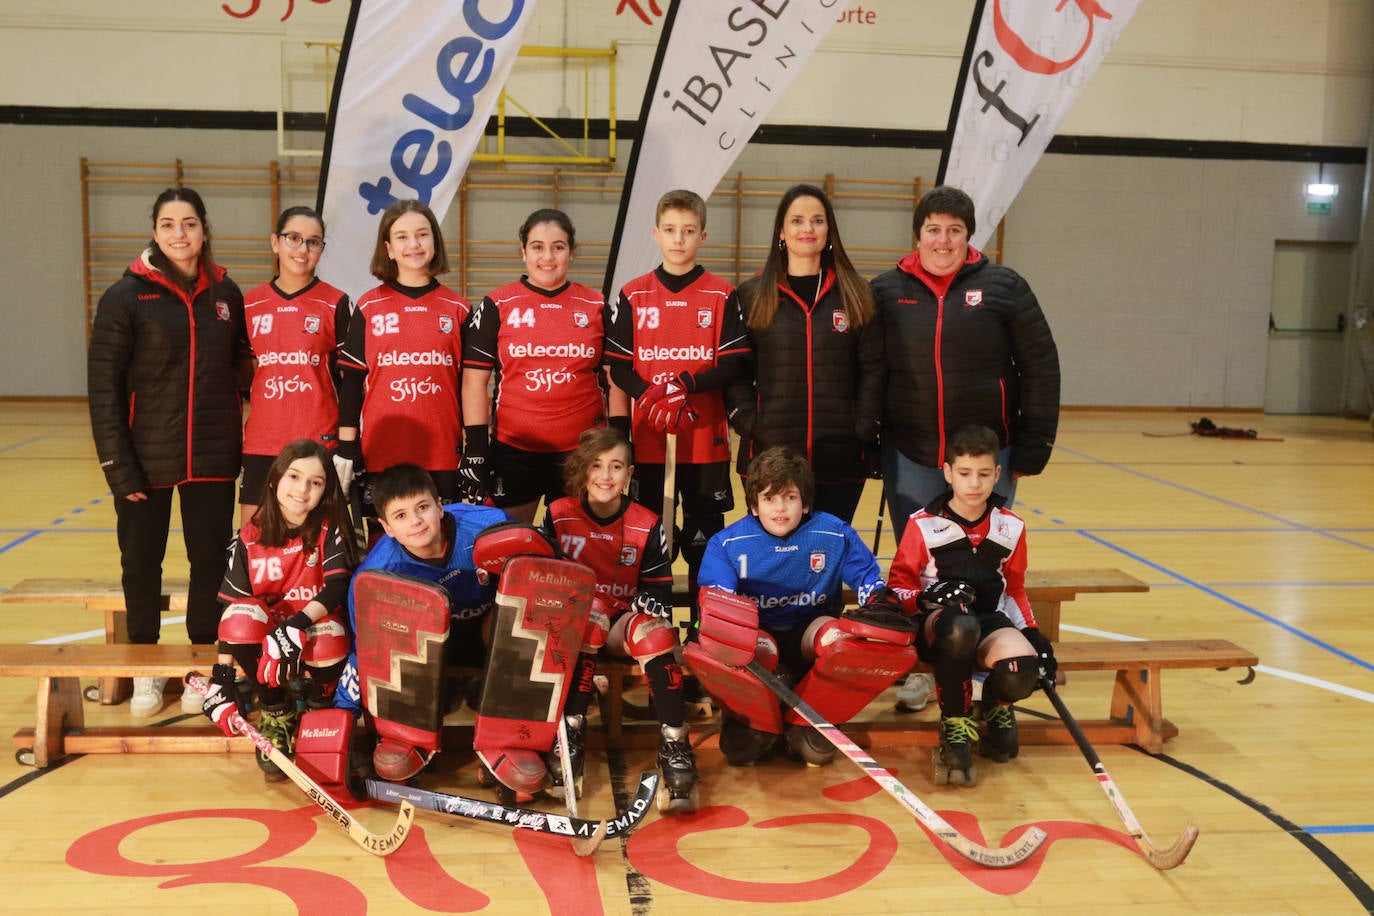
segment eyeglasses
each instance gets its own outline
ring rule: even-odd
[[[284,241],[289,248],[298,249],[303,245],[312,253],[321,252],[325,246],[325,240],[317,238],[306,238],[295,232],[277,233],[278,238]]]

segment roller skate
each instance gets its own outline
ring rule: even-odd
[[[793,724],[786,727],[785,736],[791,752],[809,767],[819,767],[829,765],[833,760],[837,752],[836,747],[820,732],[808,725]]]
[[[295,733],[299,720],[300,714],[294,702],[278,706],[262,706],[258,731],[271,742],[275,749],[290,757],[294,752]],[[272,783],[284,781],[288,778],[269,757],[260,750],[255,750],[255,757],[266,782]]]
[[[565,729],[568,740],[568,756],[573,774],[573,784],[575,796],[580,798],[583,793],[583,783],[585,771],[585,715],[567,715],[565,719]],[[547,794],[560,799],[566,797],[565,776],[562,766],[562,759],[557,741],[553,749],[543,756],[548,771]]]
[[[934,775],[933,780],[936,785],[976,785],[977,776],[972,757],[972,743],[978,739],[977,727],[970,716],[942,716],[940,722],[940,745],[933,751]]]
[[[979,754],[1000,763],[1005,762],[1018,756],[1019,748],[1017,724],[1012,706],[1008,704],[994,704],[985,709],[986,734],[979,741]]]
[[[657,795],[657,807],[660,812],[667,815],[692,813],[697,809],[699,798],[697,783],[696,758],[688,739],[689,731],[686,725],[676,727],[662,725],[657,763],[661,776],[661,780]]]
[[[738,767],[751,766],[765,759],[770,755],[779,735],[754,729],[747,722],[729,715],[722,715],[719,746],[729,765]]]

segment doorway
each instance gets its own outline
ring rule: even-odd
[[[1265,412],[1275,414],[1336,415],[1342,413],[1345,360],[1345,310],[1349,299],[1354,247],[1348,243],[1298,242],[1275,242],[1264,407]]]

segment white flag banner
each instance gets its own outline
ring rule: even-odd
[[[978,229],[969,241],[981,249],[994,232],[1086,82],[1093,75],[1140,4],[1138,0],[978,0],[952,109],[948,134],[937,181],[962,188],[975,201]]]
[[[327,246],[319,268],[320,276],[355,299],[378,283],[369,271],[380,214],[396,199],[425,200],[441,221],[456,192],[515,59],[535,7],[535,0],[354,0],[337,72],[321,178],[319,205],[327,226]]]
[[[639,121],[640,132],[628,167],[603,290],[610,299],[629,280],[648,271],[661,260],[652,236],[657,200],[668,190],[683,188],[708,197],[829,29],[849,4],[844,0],[673,0],[664,20],[654,65],[650,74]]]

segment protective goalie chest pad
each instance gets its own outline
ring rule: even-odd
[[[540,530],[523,522],[512,521],[489,526],[481,531],[473,541],[473,562],[480,574],[485,574],[494,578],[500,576],[505,565],[512,557],[526,555],[551,558],[559,557],[559,552],[555,544]]]
[[[587,626],[595,587],[595,574],[588,568],[572,561],[532,556],[516,556],[506,563],[497,591],[495,618],[480,708],[475,726],[474,745],[479,750],[522,748],[541,751],[551,749]]]
[[[355,723],[353,712],[343,709],[308,710],[301,718],[297,739],[295,762],[302,771],[337,799],[346,799],[350,797],[346,790],[348,753]]]

